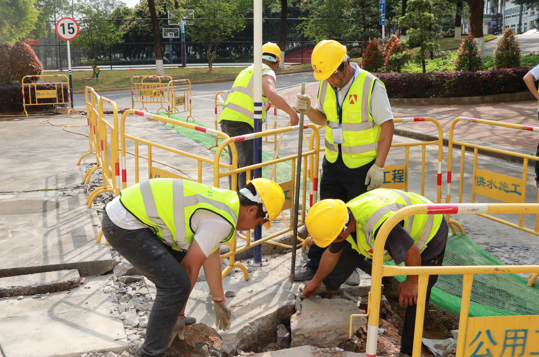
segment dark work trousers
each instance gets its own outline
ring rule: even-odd
[[[413,342],[416,318],[417,305],[416,305],[406,307],[401,344],[401,352],[408,354],[410,357],[412,354]],[[428,309],[432,287],[435,285],[438,279],[438,275],[431,275],[429,278],[426,295],[425,312],[426,315]],[[427,261],[422,261],[422,266],[442,266],[445,252],[445,246],[441,253],[437,256]]]
[[[110,219],[105,210],[102,220],[102,230],[105,237],[111,246],[134,266],[137,270],[155,284],[157,291],[156,297],[150,314],[144,343],[139,353],[143,357],[165,357],[167,349],[171,341],[174,327],[180,313],[187,301],[191,288],[190,278],[180,263],[186,253],[174,251],[163,243],[153,232],[150,228],[145,229],[127,230],[117,226]]]
[[[332,271],[323,281],[328,290],[337,290],[348,278],[356,268],[359,268],[370,275],[372,267],[372,261],[362,255],[357,251],[353,249],[350,243],[346,242],[338,261],[335,267]]]
[[[340,154],[335,163],[331,163],[324,157],[322,166],[323,170],[320,185],[320,199],[339,199],[345,202],[345,203],[368,191],[365,182],[369,168],[374,164],[374,160],[361,167],[353,169],[348,168],[344,163]],[[322,255],[326,248],[320,248],[313,242],[309,248],[308,255],[309,260],[306,265],[308,268],[317,271]],[[347,277],[352,273],[353,268]]]
[[[244,141],[235,143],[238,157],[238,168],[249,166],[254,164],[254,141],[251,140]],[[252,134],[254,130],[248,123],[228,120],[222,120],[220,123],[221,129],[224,133],[231,137],[249,134]],[[237,191],[246,186],[246,172],[238,173],[237,187]],[[231,162],[232,162],[232,157],[230,149],[230,146],[227,147]],[[231,176],[229,176],[229,188],[232,189],[231,182]]]

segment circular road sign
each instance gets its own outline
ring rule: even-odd
[[[79,26],[77,22],[73,19],[69,17],[64,17],[59,20],[56,24],[56,32],[58,36],[62,39],[67,40],[73,40],[78,36],[79,32]]]

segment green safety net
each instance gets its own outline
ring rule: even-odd
[[[478,274],[474,276],[469,315],[473,317],[519,315],[539,314],[539,287],[535,285],[528,288],[526,279],[516,274]],[[505,265],[465,236],[457,234],[449,236],[443,266]],[[430,302],[439,307],[456,314],[460,314],[463,275],[440,275],[436,284],[432,289]],[[406,276],[396,276],[397,280],[403,282]],[[394,262],[384,262],[388,265],[394,265]]]
[[[166,125],[170,127],[182,135],[199,143],[208,148],[215,146],[215,137],[205,133],[167,123]],[[291,181],[292,166],[290,161],[285,162],[279,163],[278,162],[276,170],[276,182],[281,183]],[[274,165],[263,167],[261,176],[269,179]],[[273,160],[273,153],[262,151],[262,162],[267,162]],[[185,122],[187,121],[179,116],[171,114],[170,118],[180,121]],[[208,127],[203,124],[195,121],[188,121],[188,123],[197,125],[203,127]],[[225,158],[228,154],[223,150],[221,157]],[[223,140],[219,139],[219,145]],[[216,148],[210,149],[215,152]]]

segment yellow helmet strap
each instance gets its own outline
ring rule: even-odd
[[[339,77],[338,67],[334,74],[335,74],[337,80],[340,80],[340,86],[339,90],[341,90],[343,88],[344,82],[345,77],[346,79],[347,73],[347,68],[346,61],[343,61],[344,66],[343,68],[344,74],[342,78]]]
[[[344,232],[348,229],[348,226],[350,222],[350,212],[347,208],[347,219],[345,224],[341,233]]]
[[[266,60],[271,62],[276,63],[279,61],[277,57],[271,54],[263,54],[262,57],[263,60]]]

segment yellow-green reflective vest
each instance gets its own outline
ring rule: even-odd
[[[348,202],[346,205],[351,211],[356,221],[356,240],[350,235],[346,240],[351,243],[353,248],[363,255],[372,259],[375,240],[374,234],[383,223],[398,210],[404,207],[415,204],[432,204],[432,202],[418,194],[392,189],[384,189],[380,188],[367,192]],[[404,229],[414,240],[421,252],[426,248],[428,243],[435,235],[438,231],[444,216],[439,214],[433,215],[419,214],[404,219]],[[392,260],[387,252],[384,256],[384,260]]]
[[[337,159],[340,145],[344,164],[349,168],[358,168],[374,160],[378,152],[378,143],[382,127],[376,125],[369,111],[372,91],[376,80],[382,82],[369,72],[355,67],[356,71],[361,71],[356,76],[342,105],[342,118],[343,144],[335,144],[333,138],[333,128],[337,128],[339,124],[339,118],[337,108],[337,97],[335,91],[327,81],[322,81],[319,88],[318,97],[323,106],[327,121],[325,140],[325,158],[333,164]]]
[[[188,249],[195,235],[190,223],[193,215],[198,209],[205,209],[221,216],[231,224],[232,228],[228,236],[221,242],[227,242],[234,236],[238,219],[240,205],[238,194],[233,191],[220,189],[187,180],[164,178],[158,178],[131,186],[121,192],[120,201],[127,210],[142,222],[152,228],[160,239],[175,250],[184,251]]]
[[[236,121],[248,123],[252,127],[254,128],[254,80],[253,76],[254,72],[254,64],[241,71],[240,73],[236,78],[232,88],[226,100],[224,108],[220,114],[219,121],[224,120]],[[263,121],[266,116],[266,111],[268,107],[268,101],[267,97],[263,95],[263,106],[262,115]],[[262,64],[262,73],[272,70],[269,66]]]

